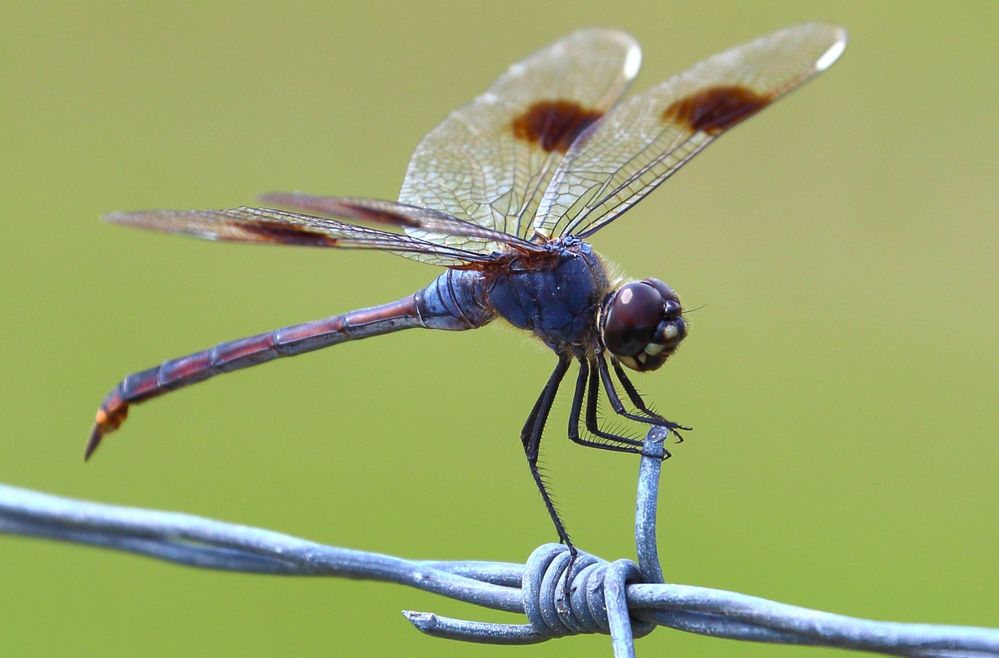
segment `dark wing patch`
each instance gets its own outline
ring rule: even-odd
[[[286,245],[320,247],[337,247],[339,242],[336,238],[319,233],[314,232],[303,226],[282,224],[276,222],[260,221],[253,224],[244,224],[241,229],[246,233],[260,239],[255,241]]]
[[[546,152],[557,151],[564,154],[580,134],[588,127],[604,115],[600,110],[586,108],[574,101],[564,100],[543,100],[533,104],[524,112],[514,118],[511,126],[515,137],[521,140],[539,145]]]
[[[841,27],[820,23],[809,23],[788,28],[716,55],[616,106],[574,143],[564,157],[538,207],[533,225],[539,240],[556,238],[569,233],[585,239],[630,208],[726,131],[833,64],[846,47],[846,34]]]
[[[689,96],[679,99],[668,106],[661,116],[665,121],[685,124],[692,132],[702,132],[712,136],[717,135],[764,108],[771,100],[771,96],[758,93],[746,87],[737,85],[720,85],[701,90]]]
[[[492,257],[450,246],[425,241],[415,237],[351,224],[327,218],[266,208],[239,207],[230,209],[181,211],[171,210],[155,210],[115,213],[105,216],[106,221],[133,227],[226,242],[276,244],[312,247],[370,249],[386,251],[431,264],[455,268],[463,268],[492,262]]]
[[[506,72],[470,104],[453,112],[421,141],[411,159],[399,197],[402,204],[435,209],[493,230],[530,240],[532,233],[532,219],[558,163],[591,112],[606,113],[616,102],[639,70],[640,50],[632,37],[619,31],[592,27],[567,36],[511,66]],[[448,234],[426,229],[406,227],[406,233],[428,241],[448,243]],[[464,248],[487,254],[493,250],[490,240],[470,240]],[[565,112],[550,113],[536,109],[553,102],[564,103]],[[546,125],[545,121],[560,118],[556,125]]]
[[[439,235],[438,243],[442,243],[450,247],[483,253],[482,243],[489,245],[488,253],[501,251],[504,245],[513,245],[525,250],[537,250],[538,246],[513,235],[496,231],[478,224],[456,218],[442,211],[412,206],[391,201],[358,197],[338,197],[310,195],[298,192],[286,193],[269,193],[259,197],[265,202],[311,212],[323,213],[344,220],[384,224],[405,229],[419,229]]]

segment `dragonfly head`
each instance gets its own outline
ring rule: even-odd
[[[661,367],[687,334],[687,327],[682,315],[682,308],[677,294],[666,284],[659,280],[650,278],[644,280],[631,282],[621,286],[606,299],[601,310],[600,331],[603,344],[622,364],[636,371],[651,371]]]

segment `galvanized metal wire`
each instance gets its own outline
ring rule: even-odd
[[[405,611],[404,615],[420,631],[436,637],[482,643],[527,644],[579,633],[608,633],[616,658],[635,656],[635,640],[662,626],[704,635],[759,642],[836,647],[922,658],[942,658],[999,656],[999,629],[872,621],[798,607],[729,591],[664,583],[656,542],[658,487],[665,432],[656,428],[647,435],[639,473],[636,512],[637,563],[625,559],[608,562],[581,551],[568,575],[569,552],[560,544],[545,544],[534,551],[525,564],[479,561],[421,561],[323,545],[268,530],[221,522],[192,515],[85,502],[0,484],[0,532],[111,548],[199,568],[285,575],[330,576],[394,582],[493,609],[525,614],[527,624],[497,624],[449,618],[426,612]]]

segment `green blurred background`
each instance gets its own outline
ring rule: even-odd
[[[864,617],[999,626],[999,541],[997,280],[999,3],[927,3],[529,3],[506,0],[492,3],[5,3],[0,10],[0,185],[3,321],[0,481],[81,498],[176,510],[280,530],[327,543],[419,558],[520,560],[554,534],[524,464],[517,431],[552,365],[552,356],[509,328],[455,334],[410,332],[345,346],[225,377],[141,407],[89,466],[80,457],[95,407],[121,375],[223,340],[396,298],[427,282],[436,270],[387,255],[212,244],[123,230],[96,221],[104,211],[153,207],[221,207],[252,202],[256,193],[278,189],[394,198],[412,148],[446,113],[481,92],[510,62],[578,27],[596,24],[630,29],[645,46],[642,89],[717,51],[794,22],[817,18],[841,22],[852,35],[845,57],[825,75],[725,138],[594,242],[599,250],[634,275],[662,277],[697,311],[690,338],[669,366],[637,383],[669,415],[697,427],[665,467],[660,539],[667,577]],[[0,540],[0,656],[609,655],[607,637],[576,638],[524,649],[477,647],[422,637],[398,614],[402,608],[510,622],[516,619],[389,584],[207,573],[107,551],[15,538]],[[635,459],[573,447],[560,436],[568,402],[562,396],[543,454],[556,494],[578,545],[607,558],[631,556]],[[823,650],[739,644],[662,630],[640,642],[640,652],[688,656],[831,656]]]

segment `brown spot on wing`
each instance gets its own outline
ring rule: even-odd
[[[557,151],[565,153],[580,134],[588,127],[603,116],[602,111],[586,108],[574,101],[564,100],[545,100],[534,103],[526,111],[514,118],[511,126],[515,137],[524,141],[535,143],[548,152]]]
[[[364,220],[375,223],[381,223],[398,226],[419,228],[421,226],[420,222],[412,218],[386,208],[377,209],[357,204],[346,202],[342,202],[343,207],[349,209],[357,219]]]
[[[311,231],[307,227],[277,222],[259,221],[244,224],[239,227],[241,231],[258,238],[263,242],[302,246],[335,247],[339,244],[337,239],[324,234]]]
[[[349,198],[319,197],[297,193],[268,193],[261,196],[261,200],[283,206],[293,207],[335,216],[341,216],[346,215],[358,220],[401,226],[420,228],[420,222],[399,212],[395,211],[383,204],[375,206],[352,202]]]
[[[674,102],[662,114],[664,120],[681,123],[693,131],[716,135],[754,114],[771,102],[771,96],[759,94],[747,87],[736,85],[722,85],[704,89]]]

